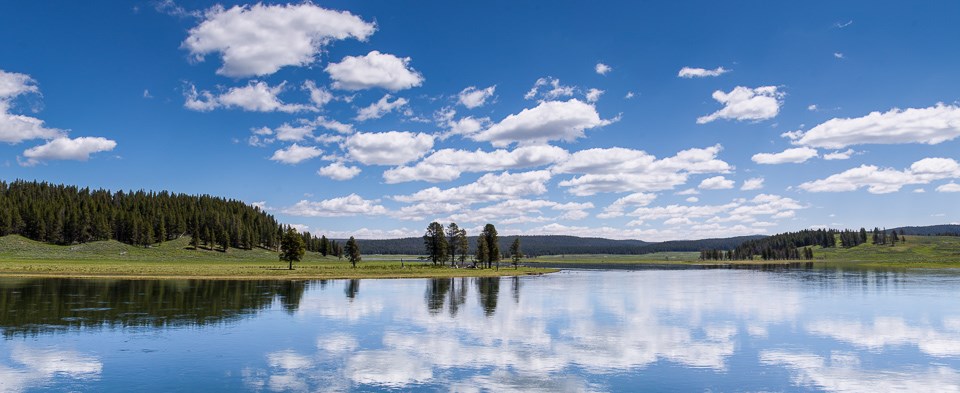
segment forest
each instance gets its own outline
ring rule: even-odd
[[[147,246],[187,235],[193,236],[195,242],[212,246],[217,243],[224,251],[228,247],[246,249],[257,247],[276,248],[282,227],[272,216],[241,201],[206,195],[195,196],[165,192],[93,190],[71,186],[18,180],[10,183],[0,181],[0,236],[17,234],[33,240],[62,245],[112,239],[129,244]]]

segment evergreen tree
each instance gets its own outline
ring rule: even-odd
[[[510,251],[511,259],[513,266],[517,269],[520,261],[524,256],[521,250],[520,238],[517,236],[511,246]]]
[[[296,229],[288,228],[280,242],[280,250],[279,260],[289,262],[288,270],[293,270],[293,262],[300,262],[305,253],[305,245],[302,238]]]
[[[447,228],[449,256],[452,267],[456,265],[456,260],[460,251],[460,245],[459,236],[461,235],[459,227],[456,223],[451,222]]]
[[[352,264],[353,268],[356,268],[356,264],[361,261],[361,254],[360,247],[352,235],[347,242],[344,251],[345,251],[350,263]]]
[[[477,242],[477,247],[475,255],[476,262],[475,267],[478,265],[482,268],[488,263],[489,259],[489,248],[487,242],[487,238],[484,236],[479,236]]]
[[[446,261],[448,253],[448,244],[443,225],[437,222],[433,222],[428,225],[427,230],[423,238],[426,251],[428,258],[432,261],[434,265],[440,264],[441,266]]]
[[[494,225],[487,223],[485,226],[481,235],[480,236],[486,239],[488,250],[488,255],[486,260],[487,268],[491,268],[493,263],[497,263],[497,267],[499,267],[499,263],[501,259],[501,255],[497,231]]]
[[[319,247],[319,251],[323,257],[328,255],[330,250],[329,249],[330,247],[329,242],[325,235],[323,235],[320,240]]]

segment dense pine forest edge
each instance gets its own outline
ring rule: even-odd
[[[272,215],[241,201],[208,195],[192,195],[162,191],[112,191],[32,181],[17,180],[10,183],[0,181],[0,236],[19,235],[35,241],[61,245],[78,244],[104,240],[115,240],[127,244],[146,247],[188,236],[191,248],[227,252],[230,248],[247,250],[258,248],[277,250],[284,232],[291,227],[279,223]],[[529,257],[544,255],[590,254],[636,255],[672,251],[700,252],[703,260],[786,259],[812,259],[808,248],[850,247],[867,242],[885,244],[905,235],[960,235],[960,225],[932,226],[852,231],[828,229],[791,232],[769,236],[751,236],[652,243],[636,240],[614,240],[602,238],[569,236],[521,236],[524,254]],[[396,239],[361,239],[356,241],[365,254],[423,255],[425,250],[423,237]],[[342,257],[344,240],[303,232],[302,236],[307,251]],[[477,236],[467,236],[468,248],[477,248]],[[512,244],[518,236],[501,236],[502,244]]]

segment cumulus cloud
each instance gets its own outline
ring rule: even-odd
[[[334,131],[341,134],[350,134],[354,132],[354,129],[352,125],[339,122],[339,121],[327,118],[323,116],[319,116],[309,123],[314,126],[321,127],[328,130]]]
[[[423,83],[424,79],[420,73],[409,67],[411,57],[402,58],[389,54],[382,53],[378,51],[372,51],[364,56],[345,56],[340,63],[330,63],[325,70],[333,81],[333,87],[337,89],[354,91],[375,88],[381,88],[392,91],[397,91],[419,86]]]
[[[235,77],[259,76],[272,74],[285,66],[303,66],[313,64],[324,47],[334,41],[354,38],[363,41],[375,32],[375,25],[345,11],[332,11],[307,2],[302,4],[236,6],[226,9],[216,5],[203,14],[204,21],[189,31],[189,35],[181,46],[190,52],[194,60],[202,62],[207,54],[219,53],[223,60],[223,66],[217,70],[218,74]]]
[[[345,147],[351,159],[355,160],[367,165],[400,165],[420,159],[433,147],[434,137],[427,134],[395,131],[376,133],[356,133],[347,138],[345,142]]]
[[[359,110],[355,119],[358,121],[363,121],[380,118],[386,114],[403,107],[409,102],[406,98],[398,97],[390,102],[391,94],[386,94],[378,101],[370,105]]]
[[[763,188],[764,178],[750,178],[752,179],[745,180],[742,185],[740,189],[744,191],[757,190]]]
[[[882,194],[896,192],[906,185],[925,184],[938,180],[956,178],[960,178],[960,165],[955,160],[947,158],[925,158],[913,163],[910,167],[903,170],[898,170],[891,168],[882,168],[872,165],[865,165],[832,175],[824,179],[807,182],[799,185],[800,189],[811,192],[844,192],[853,191],[866,187],[869,193]]]
[[[953,182],[936,187],[936,191],[939,192],[945,192],[947,193],[960,192],[960,184],[957,184]]]
[[[816,126],[808,131],[783,134],[792,140],[794,144],[820,148],[839,149],[852,145],[871,144],[893,144],[916,143],[933,145],[952,140],[960,136],[960,106],[938,104],[931,107],[923,108],[893,109],[886,112],[873,112],[860,118],[834,118]]]
[[[715,176],[702,180],[698,187],[700,189],[707,190],[730,189],[734,188],[735,181],[727,179],[723,176]]]
[[[728,173],[732,168],[729,164],[716,158],[722,147],[716,145],[705,149],[694,148],[679,152],[674,156],[661,159],[640,150],[621,148],[599,148],[582,150],[574,153],[551,169],[554,173],[563,174],[568,173],[583,175],[558,183],[562,187],[569,187],[568,192],[580,196],[587,196],[603,192],[647,192],[671,189],[686,182],[689,174]]]
[[[844,160],[849,159],[852,155],[856,153],[853,149],[849,149],[845,151],[836,151],[829,153],[825,153],[823,157],[826,160]]]
[[[688,67],[684,66],[678,73],[678,77],[685,78],[713,77],[719,76],[730,71],[722,67],[718,67],[711,70],[709,69]]]
[[[657,195],[653,193],[649,193],[637,192],[618,199],[606,207],[603,212],[597,215],[597,217],[603,219],[623,216],[625,211],[630,208],[635,208],[649,205],[651,203],[656,199]]]
[[[562,220],[580,220],[590,215],[585,211],[594,208],[593,203],[562,203],[541,199],[520,199],[505,200],[475,209],[467,209],[457,204],[452,204],[447,212],[455,213],[441,219],[441,221],[447,221],[481,225],[485,223],[494,222],[504,225],[509,225],[527,223],[538,223]],[[435,211],[430,211],[426,208],[446,208],[435,204],[428,206],[414,205],[416,213],[420,213],[421,217],[414,216],[415,211],[406,212],[405,219],[423,219],[423,213],[436,215]]]
[[[88,160],[91,154],[99,152],[110,151],[116,147],[117,142],[101,137],[80,137],[72,139],[67,137],[59,137],[39,146],[28,149],[23,152],[23,156],[26,160],[20,163],[24,166],[33,166],[40,162],[55,160],[67,160],[84,161]]]
[[[741,224],[750,224],[756,222],[758,217],[766,217],[766,219],[774,219],[789,218],[794,212],[806,208],[797,201],[777,195],[761,194],[751,199],[736,199],[727,204],[719,205],[680,205],[674,204],[666,206],[640,207],[625,214],[640,220],[648,221],[663,220],[671,220],[676,223],[684,219],[691,220],[688,224],[708,226],[712,226],[727,222],[735,222]],[[693,221],[707,219],[704,222]]]
[[[594,106],[575,99],[567,101],[548,101],[540,102],[536,107],[524,109],[520,113],[509,115],[499,122],[482,131],[469,135],[473,140],[490,142],[493,146],[503,147],[515,142],[526,144],[544,143],[555,140],[572,141],[584,136],[584,130],[607,125],[615,121],[601,119]]]
[[[613,70],[613,68],[608,65],[601,63],[598,62],[595,66],[595,71],[596,73],[601,75],[605,75]]]
[[[314,158],[321,156],[323,154],[322,150],[316,148],[311,146],[300,146],[295,143],[294,144],[283,149],[276,150],[270,160],[292,165]]]
[[[319,108],[324,106],[335,98],[333,94],[328,90],[322,87],[318,87],[314,81],[309,80],[304,82],[303,88],[309,92],[310,98],[314,105]]]
[[[709,115],[697,118],[697,124],[704,124],[719,119],[726,119],[742,121],[747,120],[752,120],[756,121],[769,119],[777,116],[783,103],[781,98],[785,95],[775,86],[767,86],[752,88],[738,86],[728,93],[718,90],[711,96],[725,107]]]
[[[356,177],[361,171],[361,169],[355,166],[347,166],[344,164],[339,162],[335,162],[319,169],[317,173],[322,176],[328,177],[335,180],[347,180]]]
[[[525,99],[531,100],[539,97],[543,100],[547,100],[548,101],[571,96],[574,94],[575,89],[574,87],[562,85],[559,79],[548,77],[538,78],[533,87],[524,95]]]
[[[426,202],[450,202],[467,204],[517,198],[529,195],[540,195],[547,191],[546,183],[552,177],[548,170],[515,173],[505,172],[498,174],[489,173],[482,176],[474,182],[466,185],[447,189],[442,189],[435,187],[424,189],[409,195],[401,195],[392,197],[397,201],[409,203]]]
[[[303,104],[288,104],[279,99],[278,95],[285,89],[286,81],[276,86],[271,86],[263,81],[251,81],[247,86],[230,88],[221,94],[215,94],[205,90],[198,92],[195,86],[191,85],[184,92],[186,100],[184,106],[189,109],[197,111],[209,111],[219,108],[237,108],[253,112],[277,112],[292,113],[306,111],[317,111],[316,107]]]
[[[0,70],[0,142],[15,144],[26,140],[37,139],[52,139],[66,134],[63,130],[44,127],[44,121],[37,118],[10,113],[13,99],[24,94],[39,94],[39,89],[33,79],[28,75]]]
[[[454,180],[464,172],[484,172],[539,167],[558,162],[569,156],[567,151],[558,147],[546,145],[519,147],[511,151],[501,149],[490,152],[480,150],[470,151],[454,149],[442,149],[433,153],[414,166],[394,168],[384,172],[383,176],[385,181],[390,184],[411,181],[419,181],[438,182]]]
[[[594,88],[590,88],[592,89],[589,89],[585,96],[586,100],[590,103],[594,103],[598,101],[600,97],[605,91]]]
[[[379,205],[377,200],[368,200],[363,198],[356,194],[351,194],[347,196],[340,197],[314,202],[313,201],[301,200],[294,205],[281,210],[282,213],[295,216],[314,217],[339,217],[365,215],[382,215],[387,213],[387,209],[381,205]]]
[[[470,109],[471,109],[483,106],[486,102],[486,100],[493,96],[496,87],[495,85],[483,89],[479,89],[474,86],[471,86],[464,89],[458,94],[458,103]]]
[[[779,153],[760,153],[753,155],[751,160],[759,164],[773,164],[796,163],[802,163],[812,158],[815,158],[819,156],[818,152],[816,149],[805,147],[795,148],[787,149]]]

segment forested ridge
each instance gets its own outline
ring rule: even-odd
[[[18,234],[30,239],[56,244],[70,244],[112,239],[125,243],[145,246],[189,235],[206,244],[245,249],[257,247],[275,248],[279,238],[280,224],[270,215],[241,201],[206,195],[197,196],[159,191],[110,191],[102,189],[94,190],[72,186],[18,180],[10,183],[0,181],[0,235]]]

